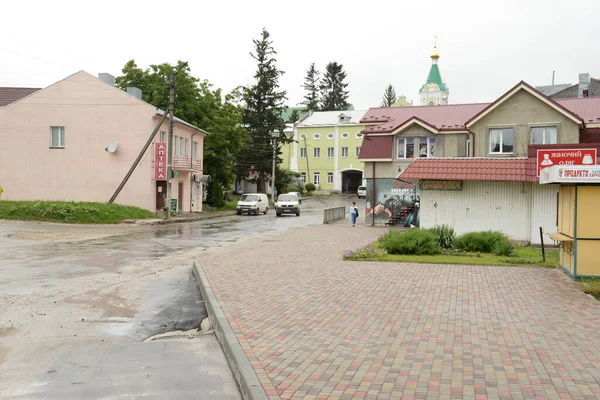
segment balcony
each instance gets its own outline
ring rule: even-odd
[[[202,169],[201,159],[182,156],[173,156],[173,169],[180,171],[201,171]]]

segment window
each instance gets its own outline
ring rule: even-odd
[[[328,139],[334,139],[334,135],[333,133],[329,133],[327,136]]]
[[[306,179],[306,174],[307,176],[306,172],[302,172],[301,175],[302,182],[303,184],[307,182]]]
[[[355,153],[357,158],[359,157],[361,148],[359,145],[357,148],[356,146]]]
[[[333,174],[332,172],[328,172],[327,175],[327,183],[329,184],[333,184]]]
[[[53,148],[64,148],[65,146],[65,132],[64,127],[51,127],[51,140],[50,147]]]
[[[434,138],[420,138],[419,145],[419,157],[425,158],[426,157],[435,157],[436,155],[436,139]]]
[[[197,142],[193,142],[192,155],[193,158],[198,158],[198,144]]]
[[[342,139],[346,139],[350,136],[349,135],[348,133],[342,133],[342,136],[341,134]]]
[[[333,158],[334,156],[334,148],[332,147],[328,147],[327,150],[327,157],[329,158]]]
[[[412,138],[408,139],[404,138],[397,138],[397,158],[401,159],[405,159],[414,158],[414,139]]]
[[[165,143],[166,141],[166,132],[162,131],[160,131],[160,142]]]
[[[307,136],[306,134],[302,134],[300,137],[301,140],[306,140]]]
[[[175,156],[179,155],[180,141],[180,137],[175,135],[174,138],[174,154]]]
[[[358,139],[362,138],[363,134],[362,136],[362,133],[358,132],[360,133],[356,133],[356,138],[358,138]]]
[[[300,158],[306,158],[306,148],[300,148]]]
[[[313,174],[313,182],[316,187],[319,187],[320,185],[320,174],[321,173],[317,172]]]
[[[532,127],[530,133],[530,144],[557,144],[557,126],[544,126],[542,127]]]
[[[467,157],[471,157],[471,138],[469,134],[467,134],[465,140],[465,156]]]
[[[320,148],[317,147],[313,149],[313,157],[315,158],[319,158],[320,156]]]
[[[321,137],[322,136],[318,133],[315,133],[313,136],[313,137],[315,140],[319,140]]]
[[[183,155],[186,157],[189,155],[189,139],[185,138],[187,139],[182,140],[183,149],[182,154]]]
[[[343,158],[347,158],[348,156],[348,147],[342,147],[342,149],[341,147],[342,153],[341,157]]]
[[[492,154],[512,154],[514,145],[514,128],[495,128],[489,130],[490,142],[489,152]]]

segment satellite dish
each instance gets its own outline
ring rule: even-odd
[[[116,140],[114,139],[112,139],[105,150],[110,153],[112,154],[113,153],[117,150],[118,144]]]

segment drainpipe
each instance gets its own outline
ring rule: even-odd
[[[371,210],[372,208],[372,226],[376,225],[375,224],[375,202],[376,196],[375,198],[376,190],[376,178],[375,180],[376,172],[376,162],[373,162],[372,175],[373,182],[372,187]]]
[[[190,143],[191,141],[190,158],[190,171],[191,169],[190,178],[190,214],[192,211],[193,193],[192,189],[193,183],[193,161],[194,159],[193,154],[194,142],[193,140],[194,136],[198,134],[199,133],[195,132],[193,134],[192,132]]]

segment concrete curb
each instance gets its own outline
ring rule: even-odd
[[[164,219],[143,220],[139,220],[134,223],[140,225],[162,225],[178,223],[193,222],[204,220],[214,219],[218,218],[234,216],[236,215],[236,211],[228,211],[224,212],[219,212],[202,215],[186,218],[180,218],[174,217],[168,220]]]
[[[207,309],[209,319],[223,350],[233,374],[239,387],[243,400],[268,400],[268,397],[261,384],[251,364],[233,331],[223,312],[201,265],[194,259],[193,266],[193,271],[196,277],[202,297]]]

